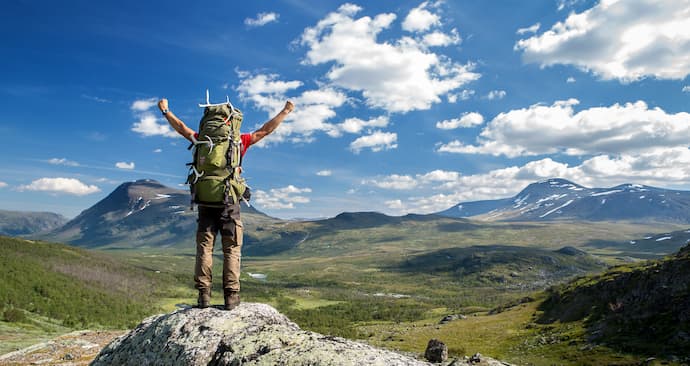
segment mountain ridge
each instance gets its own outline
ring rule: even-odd
[[[530,184],[513,197],[490,200],[462,202],[435,214],[448,217],[470,217],[474,219],[494,221],[529,221],[582,220],[588,221],[608,220],[612,221],[623,220],[639,220],[690,223],[690,191],[673,190],[637,184],[627,183],[608,188],[588,188],[561,178],[552,178]]]
[[[52,230],[65,224],[69,219],[59,214],[51,212],[20,211],[0,210],[0,235],[14,236],[29,235]]]
[[[60,227],[38,238],[46,238],[79,246],[91,247],[124,246],[130,247],[151,246],[169,247],[192,241],[196,228],[196,213],[190,210],[190,196],[188,192],[166,186],[154,180],[144,179],[131,182],[122,183],[103,199],[82,212],[76,217]],[[242,205],[242,219],[250,222],[273,219],[254,208]]]

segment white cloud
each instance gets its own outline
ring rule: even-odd
[[[272,22],[278,22],[279,14],[272,12],[269,13],[263,12],[258,14],[257,14],[256,18],[246,18],[244,21],[245,25],[253,27],[260,27]]]
[[[316,172],[316,175],[319,176],[330,176],[332,175],[332,171],[330,170],[323,170]]]
[[[404,204],[403,206],[402,200],[398,199],[394,200],[389,200],[384,202],[385,205],[389,208],[395,210],[400,210],[404,209]]]
[[[163,150],[160,148],[158,148],[152,151],[155,153],[161,153]]]
[[[65,193],[80,196],[95,193],[101,191],[96,185],[87,185],[76,179],[70,178],[40,178],[27,185],[23,185],[17,188],[20,191],[41,191],[59,193]]]
[[[452,119],[441,121],[436,123],[436,127],[440,129],[455,129],[461,127],[472,127],[480,125],[485,121],[482,115],[476,112],[471,112],[469,113],[465,113],[459,118]]]
[[[357,118],[351,118],[347,119],[341,123],[333,126],[332,130],[328,131],[328,134],[333,137],[341,136],[343,132],[353,134],[358,134],[365,129],[376,128],[380,128],[387,127],[389,123],[389,118],[386,116],[378,116],[380,117],[373,118],[367,121]]]
[[[310,199],[303,194],[312,192],[311,188],[299,188],[292,185],[287,186],[282,188],[274,188],[267,192],[260,190],[253,194],[256,200],[257,204],[266,209],[294,209],[296,204],[302,204],[309,203]]]
[[[433,26],[441,24],[439,16],[427,10],[429,4],[428,2],[424,2],[409,12],[402,24],[403,31],[416,32],[425,31]]]
[[[152,136],[179,137],[179,136],[167,123],[159,122],[161,120],[150,113],[144,113],[139,116],[139,120],[132,125],[131,130],[138,133],[142,134],[144,136]]]
[[[431,213],[446,209],[461,202],[513,196],[529,184],[542,179],[561,177],[589,187],[609,187],[625,183],[637,183],[655,186],[686,185],[690,180],[690,151],[686,146],[668,149],[660,149],[637,155],[624,154],[617,157],[598,155],[573,166],[546,158],[529,162],[521,166],[512,166],[493,170],[485,173],[463,176],[456,172],[451,172],[418,174],[414,177],[393,175],[383,178],[369,179],[362,182],[369,184],[374,181],[380,181],[388,183],[374,186],[385,189],[404,189],[400,186],[392,186],[390,182],[410,180],[416,182],[404,188],[412,192],[432,192],[427,196],[414,195],[407,198],[384,202],[388,207],[398,213]],[[449,179],[435,181],[422,178],[433,174]]]
[[[623,82],[632,82],[650,76],[660,79],[684,79],[690,72],[690,47],[687,46],[690,41],[690,1],[668,1],[661,3],[651,0],[599,1],[594,7],[580,13],[572,13],[562,22],[558,22],[542,34],[518,41],[515,46],[516,50],[522,51],[524,61],[538,63],[544,67],[559,64],[574,65],[586,71],[590,71],[604,79],[617,79]]]
[[[467,100],[471,98],[475,93],[475,91],[466,89],[459,92],[461,93],[455,94],[448,94],[447,98],[449,103],[456,103],[458,99],[459,100]]]
[[[358,138],[350,144],[350,149],[357,154],[363,149],[370,148],[374,152],[378,152],[383,150],[387,150],[397,148],[397,134],[393,133],[378,131],[376,131],[369,135]]]
[[[314,132],[328,132],[337,130],[336,126],[327,121],[336,116],[335,108],[342,106],[347,100],[347,96],[341,92],[329,87],[323,87],[322,89],[305,91],[295,97],[291,98],[296,107],[276,131],[260,142],[259,146],[276,142],[289,141],[298,143],[311,141]],[[268,75],[260,74],[255,75],[245,72],[237,72],[241,80],[238,90],[241,100],[253,102],[257,108],[266,111],[271,117],[282,109],[287,98],[286,93],[303,86],[301,81],[278,81],[278,75],[272,74]]]
[[[682,88],[682,92],[690,92],[690,86],[687,85]]]
[[[303,32],[299,43],[308,48],[303,64],[311,65],[333,64],[325,77],[335,86],[359,93],[370,107],[381,108],[389,112],[404,112],[428,109],[432,104],[441,102],[441,97],[479,78],[479,74],[473,72],[474,64],[470,63],[464,65],[453,62],[450,58],[429,51],[424,43],[405,36],[397,40],[378,40],[380,33],[389,28],[396,18],[395,14],[389,13],[379,14],[373,17],[365,16],[356,19],[352,17],[362,8],[350,4],[346,4]],[[436,21],[423,21],[417,16],[411,16],[408,29],[423,29]],[[418,10],[427,12],[425,3]]]
[[[579,103],[575,98],[565,101],[558,101],[549,106],[538,104],[500,114],[488,123],[477,139],[478,145],[466,145],[457,140],[440,146],[438,152],[503,155],[510,157],[560,153],[576,156],[603,154],[642,153],[658,148],[684,147],[688,145],[688,137],[690,133],[690,114],[685,112],[670,114],[658,107],[650,109],[643,100],[633,103],[617,104],[607,107],[593,107],[576,113],[573,107]]]
[[[72,167],[80,166],[79,162],[72,161],[65,158],[52,158],[48,160],[48,163],[55,165],[74,166]]]
[[[452,29],[450,34],[448,34],[438,31],[426,34],[422,38],[422,43],[427,46],[432,47],[439,47],[460,44],[462,40],[458,33],[456,29]]]
[[[566,80],[567,83],[575,83],[576,81],[577,80],[573,77],[568,77]]]
[[[422,174],[417,174],[416,176],[392,174],[392,175],[363,180],[361,184],[385,189],[398,190],[410,190],[425,186],[427,186],[432,183],[443,182],[451,182],[456,180],[460,177],[460,173],[451,171],[435,170],[428,173]]]
[[[143,112],[148,110],[157,105],[158,98],[149,98],[148,99],[138,100],[134,101],[130,107],[130,109],[136,112]]]
[[[516,32],[516,34],[521,35],[528,33],[536,33],[539,29],[541,26],[541,24],[540,23],[536,23],[531,26],[523,28],[519,28]]]
[[[404,175],[393,174],[385,177],[378,177],[374,179],[365,180],[361,183],[363,184],[380,188],[395,190],[408,190],[413,189],[417,187],[419,183],[412,176]]]
[[[127,170],[133,170],[135,167],[135,163],[133,162],[128,162],[130,163],[124,162],[116,162],[115,165],[116,168]]]
[[[490,100],[503,99],[506,95],[507,94],[506,91],[502,90],[492,90],[487,94],[486,98]]]
[[[0,181],[0,188],[4,188],[8,186],[9,185],[5,182]]]

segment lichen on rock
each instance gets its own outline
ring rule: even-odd
[[[337,337],[327,336],[300,329],[297,325],[269,305],[254,303],[244,303],[230,312],[213,308],[199,309],[186,309],[148,318],[127,334],[115,340],[103,349],[93,362],[94,366],[107,365],[284,365],[430,365],[425,362],[393,352]]]

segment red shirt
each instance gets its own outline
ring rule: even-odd
[[[251,134],[247,133],[243,134],[241,134],[241,140],[242,146],[241,155],[244,156],[248,148],[251,144]],[[199,134],[195,132],[194,137],[198,139]]]

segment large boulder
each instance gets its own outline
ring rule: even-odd
[[[212,308],[179,310],[169,314],[158,315],[146,319],[129,333],[115,340],[103,349],[91,365],[296,365],[430,365],[425,362],[403,355],[337,337],[327,336],[303,330],[269,305],[254,303],[243,303],[232,311],[225,311]]]

